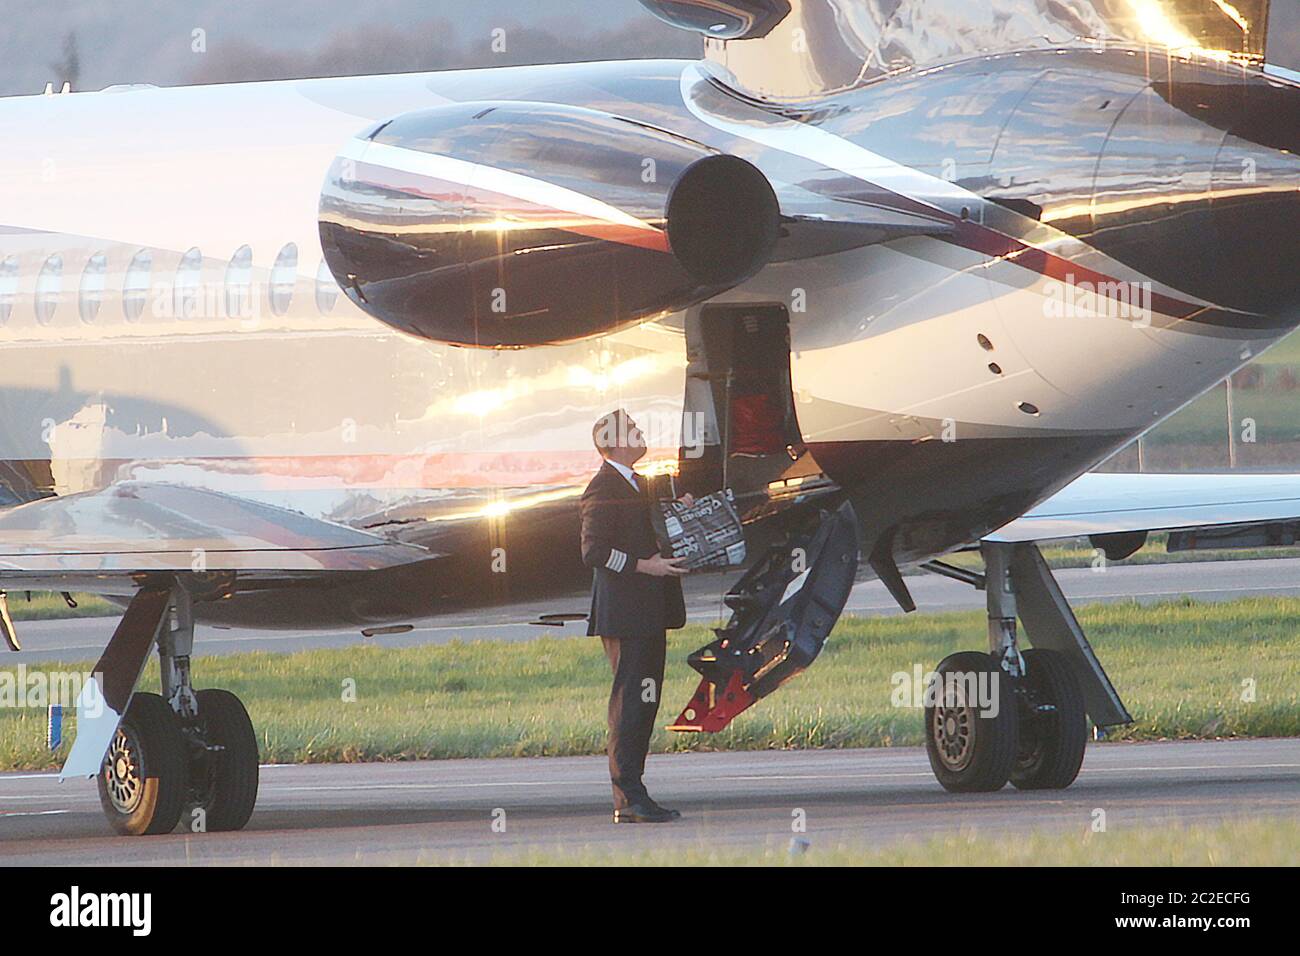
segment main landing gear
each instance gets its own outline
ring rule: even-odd
[[[168,834],[179,825],[191,832],[239,830],[247,823],[256,801],[259,773],[257,740],[246,709],[234,694],[220,689],[193,690],[189,676],[194,627],[190,594],[176,583],[168,588],[147,588],[137,593],[96,668],[96,680],[102,683],[98,707],[80,706],[77,737],[62,776],[85,775],[96,767],[100,804],[111,827],[122,835]],[[158,647],[162,694],[132,692],[151,647]],[[106,738],[108,747],[98,756]]]
[[[953,653],[939,664],[926,691],[924,714],[927,753],[934,775],[946,789],[956,792],[994,792],[1010,782],[1020,790],[1068,788],[1078,774],[1085,752],[1089,716],[1098,727],[1126,723],[1131,720],[1035,544],[983,543],[984,575],[933,560],[923,567],[982,589],[987,594],[989,651]],[[767,552],[724,598],[734,614],[713,641],[688,658],[702,678],[695,695],[668,729],[680,732],[719,732],[748,707],[806,668],[817,656],[843,608],[855,578],[859,556],[856,514],[848,502],[835,511],[820,511]],[[897,568],[876,552],[870,563],[906,610],[915,607]],[[1016,628],[1019,619],[1034,647],[1021,650]]]
[[[989,651],[953,653],[938,665],[925,694],[925,741],[930,764],[941,785],[953,792],[983,792],[1000,790],[1008,781],[1021,790],[1066,788],[1078,774],[1086,748],[1088,715],[1099,727],[1132,721],[1096,657],[1036,545],[986,542],[981,546],[986,568],[984,576],[934,560],[923,567],[986,590],[989,627]],[[1017,633],[1018,616],[1035,647],[1021,651]]]

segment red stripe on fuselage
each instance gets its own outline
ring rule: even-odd
[[[952,235],[934,237],[996,259],[1002,259],[1036,274],[1072,285],[1092,283],[1094,293],[1117,302],[1124,302],[1115,286],[1132,286],[1137,283],[1112,277],[978,223],[925,203],[877,184],[867,182],[871,190],[860,197],[885,207],[950,223],[956,228]],[[1180,319],[1193,319],[1206,313],[1218,313],[1224,311],[1214,307],[1190,302],[1163,294],[1152,290],[1150,304],[1154,312]],[[829,192],[822,194],[834,198]]]
[[[1111,291],[1117,286],[1132,286],[1138,283],[1117,279],[976,223],[951,217],[957,229],[950,240],[966,248],[983,253],[991,258],[1003,259],[1037,274],[1068,284],[1090,283],[1098,296],[1122,302],[1117,290]],[[1210,310],[1211,307],[1188,302],[1152,290],[1151,306],[1154,311],[1175,318],[1185,319]]]

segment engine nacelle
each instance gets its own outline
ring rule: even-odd
[[[753,164],[665,131],[598,111],[549,104],[481,102],[443,106],[401,115],[352,140],[333,162],[320,201],[320,233],[326,261],[338,282],[358,306],[387,325],[437,341],[481,347],[519,347],[578,339],[701,302],[751,277],[767,263],[780,230],[780,205],[769,181]]]

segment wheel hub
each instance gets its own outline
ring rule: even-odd
[[[103,773],[110,802],[115,810],[126,815],[133,813],[139,804],[143,791],[143,777],[141,773],[141,756],[139,743],[127,727],[119,726],[105,759]]]
[[[970,707],[963,705],[952,706],[940,704],[935,707],[935,715],[932,730],[940,759],[947,768],[954,771],[962,770],[969,762],[972,756],[973,728],[973,713]]]

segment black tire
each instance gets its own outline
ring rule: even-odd
[[[1013,785],[1021,790],[1062,789],[1069,786],[1076,778],[1083,760],[1087,741],[1086,709],[1082,691],[1068,659],[1057,652],[1045,649],[1024,650],[1025,671],[1023,687],[1026,712],[1022,714],[1019,754],[1010,778]]]
[[[151,835],[169,833],[177,826],[187,795],[187,748],[177,716],[158,694],[137,692],[132,698],[106,755],[98,777],[98,788],[101,806],[113,830],[124,835]]]
[[[936,680],[941,681],[934,705],[925,707],[926,747],[933,773],[946,790],[956,792],[986,792],[999,790],[1007,783],[1016,760],[1018,743],[1018,716],[1010,679],[991,655],[978,652],[960,652],[945,658],[936,669]],[[975,676],[977,690],[990,689],[990,682],[996,682],[998,707],[995,713],[988,713],[978,705],[971,706],[963,689],[967,686],[964,679],[954,682],[956,693],[950,697],[942,690],[948,675]]]
[[[256,735],[245,707],[236,695],[221,689],[197,690],[198,712],[198,728],[203,742],[221,749],[203,752],[192,766],[191,796],[184,825],[194,827],[196,809],[203,809],[203,829],[208,832],[242,830],[253,812],[259,784],[259,756]]]

